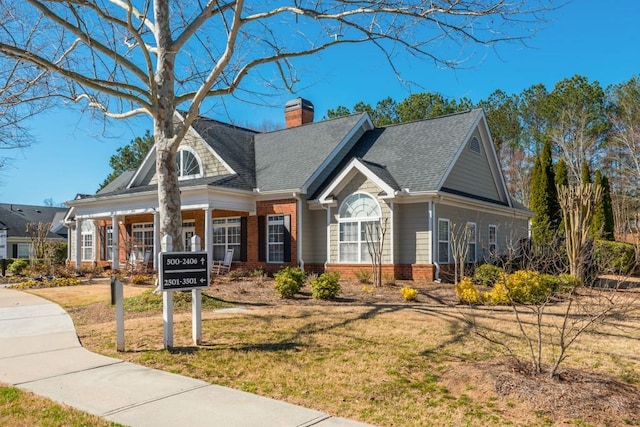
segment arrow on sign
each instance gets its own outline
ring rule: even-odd
[[[201,257],[201,264],[204,265],[205,265],[206,261],[207,260],[203,257],[202,259]]]

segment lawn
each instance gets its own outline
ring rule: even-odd
[[[94,301],[85,294],[98,287],[74,287],[81,297],[73,297],[69,290],[45,289],[32,291],[65,305],[74,319],[82,344],[90,350],[125,360],[286,401],[340,416],[383,426],[466,425],[551,425],[565,423],[580,425],[640,425],[640,318],[635,291],[624,291],[631,310],[584,334],[575,345],[558,379],[528,377],[495,345],[478,336],[468,319],[525,356],[527,351],[511,312],[505,307],[471,308],[454,304],[452,285],[412,284],[419,292],[417,303],[405,303],[398,292],[402,284],[374,289],[354,283],[344,283],[340,300],[331,302],[314,301],[304,292],[293,300],[277,300],[268,280],[244,279],[236,282],[218,282],[206,293],[225,302],[210,298],[203,311],[203,345],[195,347],[191,341],[191,316],[187,306],[174,314],[174,350],[163,350],[161,309],[129,311],[125,322],[126,352],[115,353],[114,312],[106,300]],[[548,341],[553,338],[553,324],[562,308],[561,304],[550,309],[557,314],[548,316]],[[244,308],[239,312],[215,311],[231,304]],[[529,326],[534,318],[527,315],[522,318]],[[131,298],[141,292],[128,291]],[[139,306],[135,297],[129,305]]]

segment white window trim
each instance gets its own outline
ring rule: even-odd
[[[273,214],[271,215],[267,215],[265,228],[266,234],[266,257],[267,263],[280,264],[284,263],[284,247],[285,227],[284,214]],[[269,242],[269,226],[282,226],[282,232],[283,240],[280,242]],[[271,257],[272,252],[271,248],[275,246],[282,246],[283,260],[272,260]]]
[[[337,237],[338,246],[337,250],[338,254],[338,263],[347,264],[371,264],[371,259],[363,259],[363,250],[367,245],[366,238],[362,241],[363,228],[364,224],[371,222],[380,223],[382,216],[382,209],[377,199],[369,193],[360,191],[349,194],[344,200],[343,200],[338,209],[338,239]],[[343,217],[339,215],[345,203],[352,197],[358,195],[364,195],[371,199],[375,204],[377,211],[377,215],[365,217]],[[344,242],[340,240],[340,231],[341,225],[347,223],[357,223],[357,241]],[[357,261],[350,261],[342,260],[342,250],[341,252],[342,243],[356,243],[358,247],[357,250]]]
[[[437,255],[438,263],[443,264],[451,264],[451,254],[450,245],[451,235],[450,220],[446,218],[438,218],[437,238],[438,246],[438,253]],[[446,222],[447,226],[447,240],[440,240],[440,222]],[[440,244],[447,242],[447,262],[441,260]]]
[[[178,162],[180,167],[178,170],[178,179],[181,180],[198,178],[203,177],[203,167],[202,162],[196,151],[192,148],[188,146],[181,146],[178,150],[176,154],[176,159]],[[198,164],[199,173],[195,174],[187,175],[182,175],[183,164],[182,159],[182,152],[189,152],[193,155],[196,160]]]
[[[81,261],[95,261],[95,227],[91,221],[83,221],[81,227],[82,227],[81,232],[80,240],[81,250]],[[85,245],[85,237],[90,237],[90,245]],[[90,256],[88,257],[85,256],[87,250],[90,250]]]
[[[131,238],[136,242],[134,236],[136,232],[143,232],[142,244],[142,248],[140,249],[137,244],[134,244],[131,250],[132,256],[136,252],[142,250],[142,256],[139,260],[137,254],[135,261],[138,262],[143,262],[145,254],[148,250],[148,248],[153,248],[153,243],[147,246],[144,242],[145,240],[144,235],[151,232],[152,242],[155,231],[153,222],[145,222],[141,223],[133,223],[131,229]]]
[[[109,224],[105,226],[105,240],[104,244],[105,248],[105,259],[108,261],[112,261],[113,255],[113,232],[114,228],[112,224]]]
[[[212,228],[224,228],[224,243],[215,243],[215,240],[212,244],[213,248],[218,247],[224,247],[223,252],[226,252],[232,246],[234,249],[233,260],[240,260],[240,252],[242,249],[242,228],[241,217],[226,217],[222,218],[212,218]],[[237,244],[229,244],[229,228],[239,228],[241,235],[241,241]],[[217,221],[225,221],[223,222],[215,222]],[[240,250],[235,250],[237,248]]]
[[[498,248],[498,229],[497,225],[491,223],[488,227],[488,249],[490,257],[497,256]],[[494,238],[492,243],[491,239],[491,232],[492,228],[494,231]],[[493,244],[494,247],[493,252],[491,248]]]
[[[470,233],[471,229],[474,234],[469,234],[468,247],[467,258],[466,263],[475,263],[477,260],[477,224],[474,222],[467,222],[466,226]],[[473,253],[471,253],[471,247],[473,244]]]

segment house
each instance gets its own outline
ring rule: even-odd
[[[309,272],[337,270],[345,277],[370,267],[366,230],[370,224],[384,225],[383,272],[401,279],[432,280],[453,261],[450,243],[457,224],[463,224],[470,232],[468,262],[477,262],[512,248],[512,243],[527,236],[530,212],[512,200],[508,194],[482,109],[376,129],[366,112],[313,123],[313,104],[300,98],[288,102],[285,108],[286,129],[261,133],[202,117],[195,121],[177,152],[182,208],[182,235],[186,244],[193,235],[199,235],[211,259],[222,259],[227,249],[234,249],[234,268],[261,268],[271,273],[287,265],[299,265]],[[118,269],[125,263],[156,263],[159,247],[155,153],[153,148],[139,168],[125,173],[96,194],[69,201],[68,223],[71,260],[75,265],[98,264]]]
[[[40,224],[46,227],[46,235],[43,236],[44,240],[65,242],[67,238],[67,229],[62,222],[67,212],[67,208],[61,207],[39,206],[4,203],[0,203],[0,230],[6,230],[7,235],[6,248],[6,258],[30,258],[34,255],[30,253],[33,239],[36,237],[37,232],[35,230],[27,231],[28,225],[32,225],[36,227]],[[1,252],[0,257],[5,254]]]

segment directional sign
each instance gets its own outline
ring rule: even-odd
[[[0,229],[0,259],[6,259],[7,257],[7,230],[5,229]]]
[[[159,274],[160,287],[162,291],[169,290],[187,290],[199,288],[206,288],[209,284],[209,276],[207,252],[201,251],[199,252],[161,252],[159,255],[159,263],[160,267]]]

